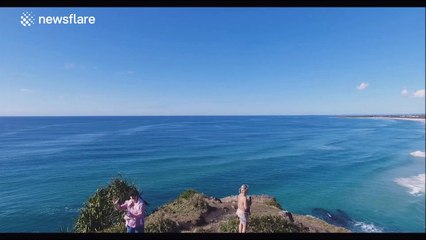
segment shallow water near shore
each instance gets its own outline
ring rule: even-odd
[[[210,196],[223,197],[237,194],[239,186],[244,182],[250,186],[250,194],[266,194],[274,196],[286,210],[299,214],[315,215],[314,208],[323,208],[331,213],[341,210],[353,221],[350,227],[353,231],[366,232],[425,232],[425,200],[424,185],[425,163],[425,124],[420,122],[385,119],[356,119],[327,116],[172,116],[166,117],[0,117],[0,232],[55,232],[72,228],[81,206],[96,189],[107,184],[111,179],[119,174],[138,185],[143,192],[143,196],[150,204],[149,211],[172,200],[185,190],[191,187]]]

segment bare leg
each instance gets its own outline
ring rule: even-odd
[[[246,233],[246,228],[247,224],[242,224],[242,231],[240,232],[245,233]]]
[[[238,232],[241,233],[242,233],[243,224],[241,223],[239,223],[239,227]]]

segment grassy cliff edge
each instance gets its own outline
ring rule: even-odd
[[[166,233],[170,232],[191,233],[237,233],[238,219],[236,215],[237,203],[237,196],[230,196],[219,199],[190,189],[183,192],[174,200],[158,208],[145,217],[145,233]],[[313,217],[291,213],[290,217],[287,211],[282,208],[274,197],[266,195],[251,195],[252,199],[251,214],[249,220],[247,232],[256,233],[276,233],[280,232],[289,233],[343,233],[351,231],[344,228],[335,226]],[[74,232],[95,232],[118,233],[125,232],[123,213],[116,212],[111,203],[112,196],[118,196],[122,199],[127,199],[129,189],[136,186],[132,184],[121,178],[114,178],[109,185],[97,190],[82,207],[74,228]]]
[[[192,233],[233,233],[237,232],[238,224],[238,219],[235,214],[236,210],[236,200],[237,196],[231,196],[220,199],[208,196],[193,190],[187,190],[181,194],[178,198],[173,201],[162,206],[145,218],[145,231],[149,233],[164,233],[169,232]],[[284,213],[286,212],[273,197],[266,195],[252,195],[252,214],[250,215],[248,233],[276,233],[280,232],[289,233],[341,233],[350,232],[349,230],[329,224],[319,219],[309,216],[292,214],[293,218],[292,220]],[[124,232],[124,224],[121,223],[102,232]]]

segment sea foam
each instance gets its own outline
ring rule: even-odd
[[[368,224],[363,222],[359,222],[357,220],[354,224],[355,229],[356,228],[360,228],[358,229],[362,231],[360,232],[365,232],[376,233],[383,232],[383,229],[374,225],[375,224]]]
[[[424,195],[425,191],[425,174],[420,174],[418,175],[406,178],[397,178],[394,180],[396,183],[409,189],[409,193],[413,195],[419,195],[423,193]]]
[[[425,158],[425,152],[421,151],[414,151],[416,152],[411,152],[410,155],[412,155],[414,157]]]

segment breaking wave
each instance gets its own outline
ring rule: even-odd
[[[400,185],[409,189],[409,191],[408,192],[413,195],[420,195],[425,193],[425,174],[420,174],[415,176],[404,178],[397,178],[393,181]]]
[[[421,151],[414,151],[416,152],[411,152],[410,155],[414,157],[425,158],[425,152]]]
[[[363,223],[365,222],[360,222],[356,221],[355,223],[354,221],[353,228],[354,228],[360,232],[364,232],[375,233],[383,232],[383,229],[373,224]]]

